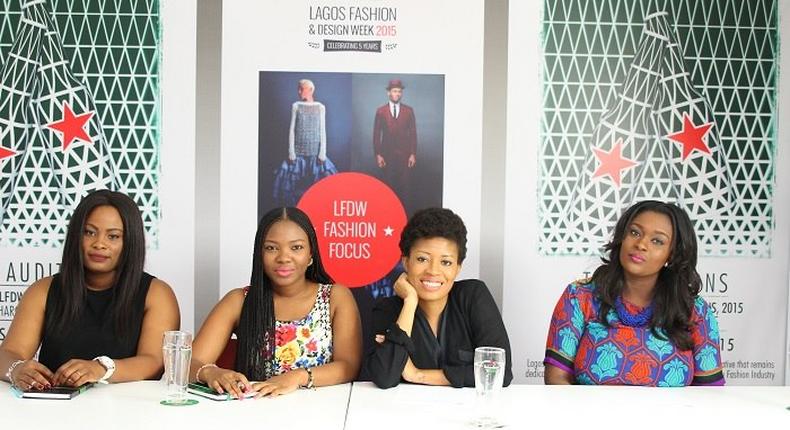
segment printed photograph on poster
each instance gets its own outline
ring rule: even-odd
[[[383,74],[262,71],[260,75],[260,90],[258,211],[260,215],[275,206],[296,206],[307,190],[322,179],[340,172],[359,172],[378,179],[392,189],[405,209],[407,216],[422,207],[442,206],[444,107],[444,79],[443,75]],[[388,295],[389,283],[385,283],[375,295]]]
[[[258,216],[277,206],[298,206],[306,211],[316,226],[323,260],[330,274],[337,282],[352,288],[364,320],[376,298],[391,296],[394,281],[400,273],[398,243],[400,232],[409,215],[421,207],[442,206],[444,134],[444,75],[269,71],[261,71],[259,77],[259,125]]]
[[[275,206],[294,206],[313,183],[334,173],[352,171],[364,173],[380,179],[395,191],[409,214],[419,208],[441,205],[444,120],[444,77],[439,75],[305,72],[260,72],[259,169],[258,215]]]

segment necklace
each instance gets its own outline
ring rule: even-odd
[[[615,301],[615,307],[619,320],[625,325],[631,327],[643,327],[648,325],[652,317],[654,307],[652,303],[639,312],[635,314],[628,312],[620,296],[618,296]]]

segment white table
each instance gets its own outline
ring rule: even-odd
[[[193,406],[169,407],[158,404],[165,389],[157,380],[94,387],[71,401],[19,399],[13,396],[7,383],[0,383],[0,421],[3,429],[54,428],[79,426],[86,429],[195,428],[284,429],[309,428],[362,430],[463,429],[474,416],[474,390],[404,384],[390,390],[382,390],[369,383],[358,383],[298,391],[278,398],[221,402],[196,397],[200,403]],[[765,428],[790,430],[790,387],[693,387],[673,389],[654,388],[515,385],[502,390],[502,423],[509,429],[534,429],[546,427],[585,429],[610,428],[658,429],[679,428],[729,429],[739,427],[753,430]]]
[[[712,429],[751,428],[790,429],[790,387],[697,387],[675,388],[610,387],[514,385],[503,390],[501,397],[501,422],[511,429],[565,428],[586,429],[624,428],[643,429]],[[468,388],[427,387],[405,384],[386,390],[380,390],[370,383],[354,383],[345,430],[392,429],[464,429],[474,416],[474,389]]]
[[[139,382],[103,385],[92,388],[71,400],[41,400],[16,398],[12,393],[8,383],[0,382],[0,420],[2,429],[77,428],[92,430],[101,429],[242,429],[276,429],[319,428],[334,429],[343,429],[351,384],[319,388],[315,390],[300,390],[281,397],[221,402],[190,395],[199,401],[198,405],[174,407],[159,405],[165,386],[159,381]]]

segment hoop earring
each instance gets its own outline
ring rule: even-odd
[[[313,259],[311,256],[310,262],[309,260],[308,266],[311,266],[313,263]]]

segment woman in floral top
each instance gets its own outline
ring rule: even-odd
[[[282,395],[299,388],[346,383],[356,378],[361,362],[361,325],[354,298],[348,289],[333,282],[322,265],[315,231],[306,214],[295,208],[279,208],[268,212],[260,221],[256,235],[250,286],[230,291],[215,307],[206,319],[193,344],[193,358],[190,373],[191,380],[205,383],[221,394],[225,392],[239,398],[253,390],[256,397]],[[234,370],[219,368],[214,364],[225,348],[233,332],[239,338]]]

